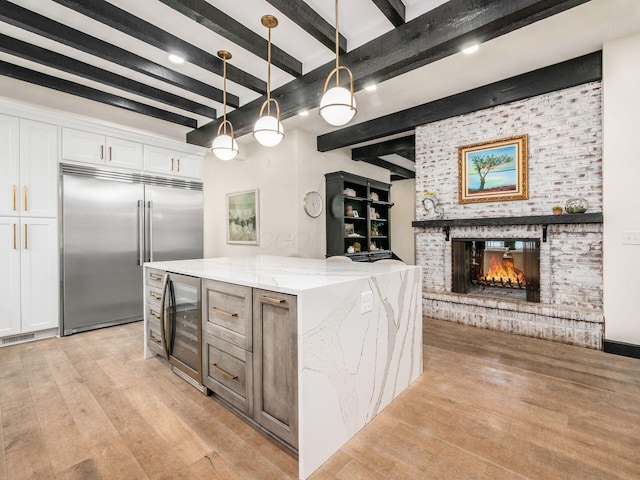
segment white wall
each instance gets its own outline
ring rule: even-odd
[[[205,162],[205,228],[205,257],[268,255],[299,256],[323,259],[326,253],[325,226],[326,203],[322,216],[314,219],[304,214],[303,199],[307,192],[315,190],[325,197],[325,173],[341,170],[389,183],[390,179],[389,171],[363,162],[355,162],[350,159],[350,149],[320,154],[316,148],[316,137],[301,130],[286,131],[286,137],[280,145],[270,148],[259,146],[256,142],[241,146],[241,154],[246,160],[221,161],[212,155],[208,155]],[[226,194],[258,188],[259,204],[260,244],[256,246],[250,245],[230,245],[226,243]]]
[[[392,182],[391,196],[394,206],[391,210],[391,217],[392,227],[391,231],[392,247],[393,252],[407,264],[415,264],[415,234],[414,229],[410,224],[416,219],[415,212],[415,198],[416,194],[415,179],[407,179]]]
[[[603,166],[604,188],[604,311],[606,324],[605,339],[640,345],[640,315],[638,311],[637,297],[640,285],[636,273],[640,271],[640,245],[626,243],[625,232],[633,232],[640,240],[640,196],[638,192],[638,181],[640,177],[640,161],[638,150],[640,99],[640,33],[604,44],[603,96],[604,130],[603,142],[604,146]]]

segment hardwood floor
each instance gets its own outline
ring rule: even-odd
[[[424,374],[390,406],[310,477],[314,480],[441,479],[640,479],[640,360],[433,320],[425,319]],[[170,371],[159,358],[142,360],[142,323],[136,323],[72,336],[0,348],[0,480],[30,479],[85,480],[102,479],[282,479],[297,478],[297,458],[209,397],[202,395]]]

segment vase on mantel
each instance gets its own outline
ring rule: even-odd
[[[573,198],[575,199],[570,199],[566,202],[565,207],[565,211],[570,214],[574,214],[585,213],[587,210],[589,205],[586,199],[582,198]]]

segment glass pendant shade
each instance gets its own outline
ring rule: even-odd
[[[330,89],[325,92],[321,100],[319,113],[326,122],[333,126],[341,126],[347,124],[355,115],[357,111],[355,98],[349,90],[343,87],[336,86]]]
[[[261,145],[269,147],[279,144],[284,137],[284,132],[282,124],[276,117],[266,115],[259,118],[256,122],[253,133],[255,138]]]
[[[218,159],[226,161],[234,159],[237,155],[239,151],[237,142],[232,136],[225,134],[219,135],[213,140],[211,149]]]

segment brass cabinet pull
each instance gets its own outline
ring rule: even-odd
[[[171,171],[174,171],[174,158],[171,158]]]
[[[108,147],[108,160],[111,161],[112,161],[112,147],[110,147],[112,146]]]
[[[177,162],[177,172],[180,172],[180,160],[178,157]]]
[[[150,313],[151,316],[157,319],[160,319],[160,315],[155,312],[151,310]]]
[[[154,281],[161,281],[163,280],[163,276],[161,275],[150,273],[149,276],[150,279]]]
[[[149,338],[150,340],[159,345],[161,345],[162,341],[154,336],[152,335],[150,335]]]
[[[100,148],[100,160],[103,160],[104,158],[104,145],[101,145]]]
[[[28,205],[27,194],[28,190],[26,185],[24,186],[23,187],[23,195],[24,211],[28,211]]]
[[[238,313],[233,313],[229,312],[219,309],[216,307],[210,307],[210,310],[217,313],[231,317],[238,317]]]
[[[28,249],[28,226],[26,223],[24,226],[24,246],[25,250]]]
[[[150,292],[150,297],[156,300],[160,300],[162,298],[161,295],[158,294],[154,292]]]
[[[263,301],[274,304],[281,304],[286,302],[286,300],[284,299],[279,299],[262,295],[259,296],[260,300]]]
[[[225,377],[231,380],[237,380],[239,376],[235,375],[235,376],[231,374],[223,369],[219,367],[218,367],[216,363],[212,363],[211,366],[213,368]]]
[[[12,205],[13,211],[16,211],[17,209],[17,186],[14,184],[13,183],[12,190]]]
[[[13,224],[13,249],[16,250],[17,248],[17,224]]]

